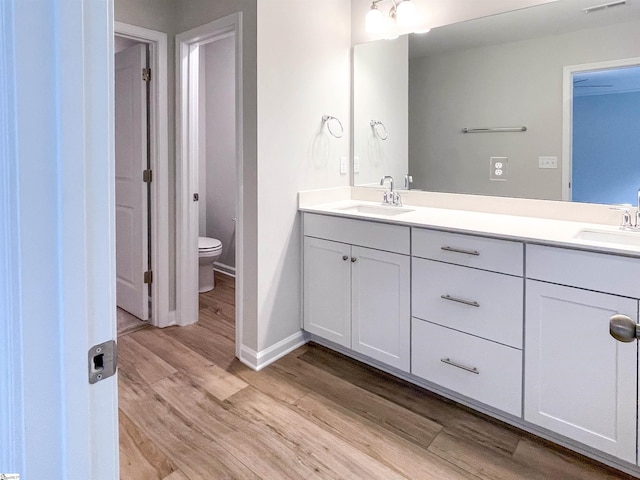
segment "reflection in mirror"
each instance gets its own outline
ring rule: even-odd
[[[354,185],[374,185],[383,174],[401,178],[408,173],[414,177],[413,187],[430,191],[608,203],[636,203],[640,177],[640,82],[633,64],[640,64],[640,1],[588,14],[581,12],[594,2],[582,0],[561,0],[557,2],[435,29],[431,33],[354,46],[354,156],[359,158],[359,172],[354,172]],[[462,133],[462,128],[524,127],[527,131],[476,133]],[[369,124],[371,120],[383,121],[388,131],[389,140],[377,142]],[[407,57],[395,56],[406,50]]]

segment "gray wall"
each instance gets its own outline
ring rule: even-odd
[[[563,35],[481,48],[411,60],[409,70],[409,164],[415,187],[433,191],[467,193],[547,199],[561,199],[561,169],[538,169],[538,156],[557,156],[560,166],[562,154],[562,84],[563,66],[640,56],[640,23],[635,22],[617,26],[581,31]],[[460,134],[462,127],[515,126],[527,125],[527,133]],[[508,156],[507,181],[489,181],[489,160],[491,156]]]

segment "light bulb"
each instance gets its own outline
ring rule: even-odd
[[[402,0],[398,5],[396,9],[396,19],[399,26],[404,27],[410,26],[415,23],[416,7],[414,3],[410,0]]]
[[[365,20],[366,30],[369,33],[379,33],[383,31],[385,27],[385,19],[382,13],[375,4],[372,4],[371,9],[367,12]]]

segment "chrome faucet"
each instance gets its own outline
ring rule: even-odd
[[[390,188],[390,189],[384,192],[383,197],[383,204],[390,205],[398,206],[402,206],[401,196],[398,192],[394,192],[394,182],[392,176],[383,176],[380,182],[380,185],[383,186],[388,179]]]

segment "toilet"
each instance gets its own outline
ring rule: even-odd
[[[202,293],[210,291],[214,288],[214,272],[213,265],[222,252],[222,244],[220,240],[214,238],[204,237],[199,237],[198,241],[199,257],[199,293]]]

